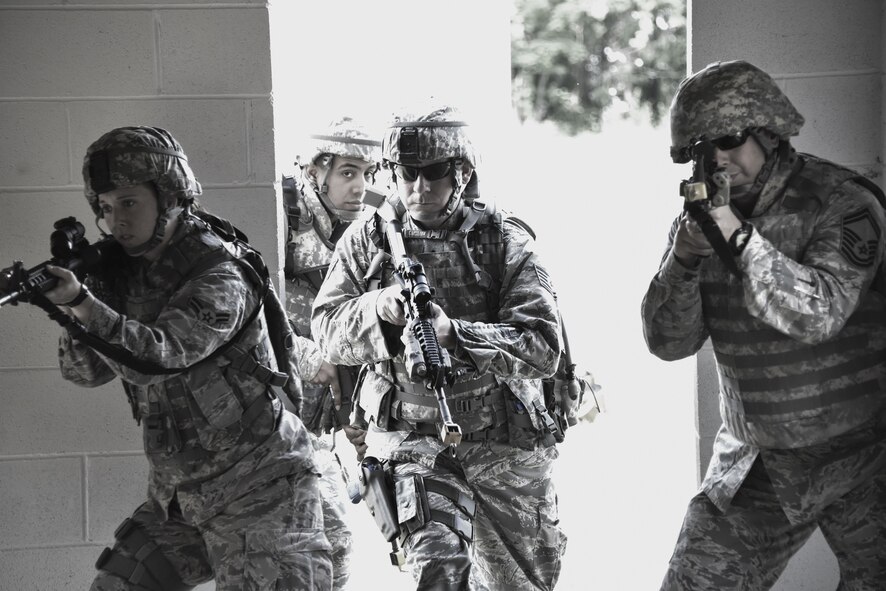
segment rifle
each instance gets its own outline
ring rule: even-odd
[[[52,265],[66,268],[74,272],[81,280],[91,270],[97,268],[111,247],[117,244],[115,240],[109,236],[91,245],[85,238],[85,231],[83,225],[73,217],[67,217],[54,222],[54,230],[50,236],[50,250],[53,256],[50,260],[45,261],[30,269],[26,269],[21,261],[14,261],[13,265],[0,271],[0,307],[7,304],[15,305],[20,301],[31,302],[58,284],[58,278],[47,271],[47,266]]]
[[[730,176],[722,169],[717,169],[714,157],[714,146],[709,140],[701,139],[690,147],[689,154],[693,160],[693,177],[680,182],[680,193],[684,200],[684,209],[699,225],[704,235],[718,256],[730,272],[741,278],[741,273],[738,268],[727,242],[716,223],[710,215],[711,209],[729,204],[730,198]]]
[[[428,283],[422,264],[411,259],[406,252],[402,234],[402,224],[392,212],[381,211],[386,204],[389,210],[391,206],[384,201],[384,195],[368,188],[363,200],[373,205],[372,199],[378,203],[377,207],[387,223],[385,231],[394,264],[394,274],[400,284],[407,303],[406,308],[407,328],[404,332],[406,344],[405,353],[406,368],[411,380],[418,383],[423,383],[426,389],[435,393],[442,422],[440,437],[444,444],[455,446],[461,442],[462,434],[460,426],[453,421],[446,399],[444,385],[451,386],[454,381],[450,358],[445,348],[440,346],[431,315],[431,304],[434,291]]]

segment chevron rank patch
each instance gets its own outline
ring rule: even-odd
[[[535,266],[535,271],[540,283],[546,290],[555,295],[556,295],[549,275],[545,269]]]
[[[880,235],[880,230],[876,225],[869,210],[866,209],[844,216],[842,220],[841,239],[840,249],[843,256],[852,264],[859,267],[869,267],[875,262]]]
[[[231,316],[230,313],[217,311],[192,296],[188,303],[189,308],[195,315],[199,321],[212,326],[225,323],[229,321]]]

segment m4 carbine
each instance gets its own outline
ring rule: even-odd
[[[118,243],[110,236],[92,244],[86,240],[84,226],[73,217],[67,217],[55,222],[53,231],[50,237],[50,250],[53,256],[50,260],[45,261],[30,269],[26,269],[21,261],[14,261],[13,265],[0,271],[0,307],[7,304],[16,304],[20,301],[30,302],[37,294],[41,295],[55,286],[58,282],[58,278],[47,271],[47,266],[52,265],[66,268],[72,271],[81,279],[92,269],[98,267],[109,249]]]
[[[439,344],[431,310],[433,290],[428,283],[422,264],[410,258],[406,252],[402,234],[402,225],[385,199],[384,195],[368,187],[363,201],[376,207],[386,223],[385,234],[390,247],[395,276],[400,284],[406,302],[405,311],[408,322],[404,332],[406,369],[412,382],[424,384],[425,388],[435,394],[442,422],[440,436],[443,443],[454,446],[461,442],[462,434],[460,426],[453,421],[446,399],[444,387],[452,384],[454,377],[448,352]]]

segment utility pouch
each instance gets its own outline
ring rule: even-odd
[[[430,509],[424,484],[424,479],[419,475],[413,474],[395,482],[398,521],[404,530],[404,536],[419,529],[431,519]]]
[[[539,433],[534,426],[529,412],[526,407],[520,399],[508,390],[505,395],[505,403],[507,415],[508,429],[508,443],[521,449],[534,450],[539,437]]]
[[[356,366],[336,366],[341,392],[341,408],[335,412],[331,428],[338,431],[343,426],[351,424],[350,418],[353,407],[354,400],[357,395],[357,389],[359,382],[358,376],[360,372],[360,368]]]
[[[361,460],[359,477],[362,495],[382,534],[389,543],[395,541],[399,534],[399,524],[397,516],[397,506],[392,479],[382,462],[371,455]]]
[[[169,453],[181,451],[182,443],[180,435],[171,416],[162,412],[159,403],[153,401],[149,406],[149,413],[143,417],[144,427],[144,440],[145,448],[148,453]]]

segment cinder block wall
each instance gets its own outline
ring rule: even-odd
[[[805,125],[793,142],[799,150],[816,154],[859,170],[882,186],[884,145],[883,80],[886,49],[882,42],[884,27],[884,8],[881,0],[849,0],[845,2],[818,0],[775,2],[760,0],[733,2],[722,0],[689,0],[691,69],[695,72],[714,60],[745,59],[770,73],[806,119]],[[838,577],[835,558],[817,533],[791,563],[775,589],[787,591],[834,590]],[[703,475],[710,460],[712,440],[721,422],[716,399],[718,385],[713,355],[707,347],[697,356],[697,391],[699,476]]]
[[[86,147],[102,133],[119,125],[144,124],[168,128],[181,142],[204,189],[203,203],[212,211],[237,221],[275,270],[280,268],[274,161],[268,7],[264,1],[215,0],[211,3],[170,0],[160,3],[97,0],[0,0],[0,266],[7,267],[17,258],[30,267],[47,258],[52,221],[73,214],[85,224],[91,241],[99,236],[82,194],[81,163]],[[82,389],[60,380],[56,357],[58,327],[32,307],[25,305],[0,309],[0,515],[0,590],[87,589],[94,573],[91,566],[119,523],[145,495],[147,465],[141,450],[140,431],[132,420],[118,380],[98,389]]]

